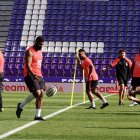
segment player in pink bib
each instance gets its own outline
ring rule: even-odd
[[[27,104],[34,99],[36,99],[36,107],[35,116],[34,120],[45,120],[41,117],[42,99],[44,93],[45,87],[45,82],[43,78],[41,70],[42,58],[42,52],[41,50],[44,43],[44,40],[42,36],[38,36],[35,41],[34,45],[26,50],[25,54],[24,65],[24,79],[26,84],[28,88],[31,93],[22,103],[18,103],[16,113],[17,117],[20,118],[21,113],[26,104]]]
[[[109,105],[109,104],[106,100],[102,95],[102,94],[96,91],[96,90],[98,83],[98,76],[96,72],[95,68],[92,62],[86,55],[86,54],[85,50],[81,49],[79,51],[79,54],[77,58],[78,60],[78,64],[80,64],[81,68],[84,69],[86,81],[86,92],[90,102],[90,106],[86,109],[96,109],[96,107],[94,99],[93,94],[97,96],[100,100],[102,100],[103,103],[101,107],[99,108],[102,109]]]

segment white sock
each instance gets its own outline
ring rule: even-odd
[[[92,101],[91,104],[92,107],[95,107],[96,106],[94,101]]]
[[[102,101],[103,103],[107,103],[106,99],[102,96]]]
[[[136,97],[131,97],[132,102],[135,98]],[[134,100],[134,102],[135,102],[135,101]]]
[[[36,109],[35,115],[36,117],[40,117],[41,115],[41,109]]]
[[[32,93],[20,104],[20,108],[23,109],[25,106],[27,104],[34,99],[35,99],[35,98]]]

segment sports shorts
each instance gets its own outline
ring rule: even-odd
[[[135,91],[136,87],[140,86],[140,77],[132,77],[131,85]]]
[[[34,93],[36,91],[41,89],[45,90],[45,82],[43,78],[44,77],[36,76],[39,78],[39,82],[34,80],[32,76],[28,75],[25,77],[24,76],[24,80],[30,92]]]
[[[125,84],[123,85],[127,86],[128,78],[127,80],[121,77],[117,77],[118,84],[120,85]]]
[[[2,83],[4,79],[4,72],[1,72],[0,75],[0,93],[3,92],[3,83]]]
[[[87,81],[86,84],[86,91],[90,91],[89,90],[97,88],[98,84],[98,80],[90,80],[92,81]]]

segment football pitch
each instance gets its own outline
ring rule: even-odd
[[[140,138],[140,122],[139,124],[140,118],[140,107],[139,105],[132,107],[127,106],[131,103],[125,96],[125,105],[121,106],[118,105],[118,95],[114,94],[113,93],[110,97],[109,94],[104,94],[104,95],[110,104],[109,106],[101,110],[100,107],[103,103],[99,100],[95,100],[97,108],[96,110],[90,109],[84,109],[89,106],[89,102],[83,103],[82,99],[83,99],[82,94],[74,94],[73,103],[73,108],[70,108],[70,102],[71,94],[59,93],[53,97],[48,97],[44,96],[43,103],[42,116],[46,118],[46,121],[36,122],[38,121],[33,121],[35,112],[35,101],[33,101],[27,105],[22,114],[20,119],[17,118],[15,114],[17,103],[21,102],[29,93],[3,93],[4,112],[0,112],[0,138],[3,139],[13,140],[20,139],[24,140],[25,139],[42,140],[40,139],[49,140],[139,140]],[[29,126],[20,130],[20,128],[27,125]],[[15,133],[14,130],[19,130]]]

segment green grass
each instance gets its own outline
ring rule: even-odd
[[[118,95],[114,95],[106,98],[110,102],[110,106],[100,111],[100,107],[103,103],[99,100],[96,101],[97,109],[95,110],[91,110],[84,109],[89,106],[89,103],[84,104],[73,108],[46,120],[46,121],[38,123],[32,126],[5,138],[9,140],[22,139],[35,139],[40,140],[38,139],[51,140],[140,140],[140,127],[139,123],[140,117],[140,105],[133,107],[127,107],[131,102],[125,99],[125,106],[118,106]],[[4,93],[3,96],[4,108],[4,112],[0,112],[0,135],[21,126],[33,121],[35,109],[35,101],[31,102],[24,110],[20,119],[17,119],[15,113],[17,103],[22,101],[28,94],[26,93]],[[60,93],[55,96],[49,98],[44,96],[43,103],[42,116],[45,116],[57,111],[65,108],[70,105],[70,94],[60,94]],[[82,102],[82,94],[75,94],[73,104],[76,104]]]

